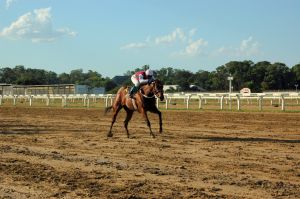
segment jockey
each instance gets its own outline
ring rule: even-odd
[[[131,89],[129,94],[130,98],[133,98],[134,95],[138,90],[140,86],[148,83],[149,84],[156,79],[154,78],[153,74],[153,71],[150,69],[145,70],[147,71],[141,71],[137,72],[131,76],[131,80],[134,85]]]

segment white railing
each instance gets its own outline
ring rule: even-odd
[[[2,105],[3,101],[7,101],[12,100],[12,103],[15,107],[19,101],[19,103],[28,102],[29,106],[33,106],[34,103],[38,100],[39,100],[39,104],[44,102],[46,106],[49,106],[56,100],[61,102],[61,106],[64,107],[68,106],[70,104],[75,102],[76,101],[82,101],[82,106],[87,107],[91,106],[90,105],[90,101],[95,102],[100,99],[104,100],[105,104],[106,107],[112,104],[113,99],[115,95],[109,94],[105,94],[107,95],[101,94],[98,95],[94,94],[89,94],[91,95],[85,94],[71,94],[67,95],[61,94],[57,94],[53,95],[52,94],[48,95],[0,95],[0,105]]]
[[[184,105],[184,109],[190,109],[191,101],[198,103],[197,108],[201,109],[205,108],[208,100],[216,100],[220,110],[224,109],[226,104],[228,105],[228,109],[233,110],[231,109],[242,110],[242,101],[247,101],[247,104],[254,100],[257,101],[258,106],[258,110],[263,110],[264,102],[270,99],[270,105],[273,105],[275,100],[280,106],[283,112],[286,108],[286,100],[295,100],[295,104],[299,106],[300,95],[299,93],[291,92],[289,93],[253,93],[249,94],[231,93],[183,93],[165,94],[165,99],[163,103],[165,104],[165,109],[169,109],[172,104],[173,100],[182,100]],[[111,105],[115,96],[114,94],[71,94],[67,95],[61,94],[63,95],[0,95],[0,106],[3,105],[3,101],[11,101],[14,106],[21,102],[23,103],[26,102],[31,106],[35,104],[37,100],[46,106],[50,106],[55,101],[59,101],[62,107],[66,107],[70,105],[76,101],[77,103],[80,102],[82,106],[86,107],[90,107],[90,103],[97,103],[100,99],[106,108]],[[157,99],[157,106],[159,106],[159,99]],[[237,107],[235,109],[233,105]]]

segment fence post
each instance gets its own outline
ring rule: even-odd
[[[262,111],[262,106],[263,100],[263,96],[259,96],[259,110]]]
[[[220,101],[220,109],[223,110],[223,105],[224,95],[222,95]]]
[[[237,110],[240,111],[240,95],[238,94],[236,95],[237,99]]]
[[[105,99],[105,107],[108,107],[108,94]]]
[[[113,95],[110,95],[110,104],[112,107],[113,101]]]
[[[188,95],[187,96],[187,100],[186,98],[187,102],[187,109],[189,109],[189,105],[190,97],[192,96]]]
[[[0,107],[2,104],[2,100],[3,96],[1,94],[0,96]]]
[[[85,108],[86,104],[86,95],[84,93],[83,100],[83,105]]]
[[[165,108],[168,109],[168,94],[163,95],[165,96]]]
[[[230,94],[229,95],[229,109],[232,110],[232,98]]]
[[[62,107],[66,107],[67,105],[67,100],[65,95],[60,96],[62,97]]]
[[[90,104],[90,100],[89,95],[86,96],[87,100],[87,106],[89,109]]]
[[[284,95],[281,95],[281,110],[284,111],[285,111],[285,102]]]
[[[32,95],[29,95],[29,105],[31,108],[32,104],[32,97],[33,99]]]
[[[200,95],[198,95],[199,99],[199,109],[202,109],[202,96]]]
[[[159,98],[156,97],[156,105],[158,109],[159,107]]]
[[[64,107],[64,100],[63,102],[64,98],[65,97],[61,96],[62,102],[62,107]]]
[[[16,106],[16,103],[17,95],[14,95],[13,100],[13,105]]]
[[[46,97],[46,106],[49,106],[50,102],[50,98],[49,93]]]

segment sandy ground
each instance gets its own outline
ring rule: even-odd
[[[124,111],[120,114],[114,128],[114,137],[108,139],[106,135],[111,121],[111,113],[103,117],[103,110],[98,109],[27,108],[13,107],[0,107],[0,198],[296,198],[300,196],[300,113],[242,112],[198,111],[163,111],[164,133],[158,134],[158,120],[156,115],[149,114],[153,129],[157,136],[154,140],[150,135],[148,129],[140,114],[135,114],[129,125],[131,139],[127,138],[123,127]]]

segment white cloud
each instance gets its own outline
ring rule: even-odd
[[[180,28],[176,28],[175,30],[170,33],[166,35],[154,37],[152,40],[150,36],[146,36],[145,42],[136,42],[130,43],[120,47],[121,50],[138,49],[149,47],[154,47],[158,48],[160,45],[167,44],[178,43],[177,48],[179,45],[182,49],[182,50],[178,52],[172,53],[172,55],[191,56],[193,56],[201,54],[203,49],[202,47],[208,46],[208,42],[201,38],[196,40],[193,40],[194,35],[195,36],[197,29],[194,28],[186,32],[185,32]]]
[[[252,36],[251,36],[247,39],[242,40],[239,46],[240,47],[227,47],[223,46],[221,47],[217,50],[217,54],[222,54],[239,57],[250,56],[257,55],[261,53],[259,49],[259,45],[260,46],[258,42],[254,41]]]
[[[6,0],[5,7],[7,9],[9,9],[12,3],[16,1],[17,0]]]
[[[132,49],[140,48],[144,48],[148,46],[147,45],[146,43],[129,43],[131,44],[127,44],[125,45],[120,47],[121,50]]]
[[[19,39],[29,39],[33,42],[49,42],[54,41],[63,36],[76,36],[76,32],[73,31],[68,28],[53,29],[52,24],[51,8],[40,8],[42,9],[37,9],[32,12],[29,12],[21,16],[14,22],[9,26],[4,28],[0,33],[0,37],[8,38],[16,40]]]
[[[200,47],[209,45],[208,44],[208,42],[201,38],[202,39],[199,39],[190,43],[185,49],[185,50],[184,54],[193,56],[197,54],[200,54],[201,53],[201,49]]]
[[[244,40],[242,40],[239,50],[240,53],[248,56],[250,55],[254,55],[259,53],[259,43],[253,40],[252,36],[251,35],[248,39]]]
[[[192,37],[196,34],[197,30],[198,29],[194,28],[190,30],[189,33],[189,37]]]
[[[155,43],[158,44],[167,43],[171,43],[177,41],[177,39],[183,41],[185,41],[186,37],[184,32],[183,32],[181,28],[176,28],[173,32],[167,35],[162,36],[158,37],[155,38]]]
[[[189,44],[184,48],[186,49],[182,50],[179,52],[172,53],[172,56],[186,56],[191,57],[199,55],[204,54],[203,49],[204,46],[205,48],[208,44],[208,42],[201,38],[200,39],[193,41],[190,38]]]

